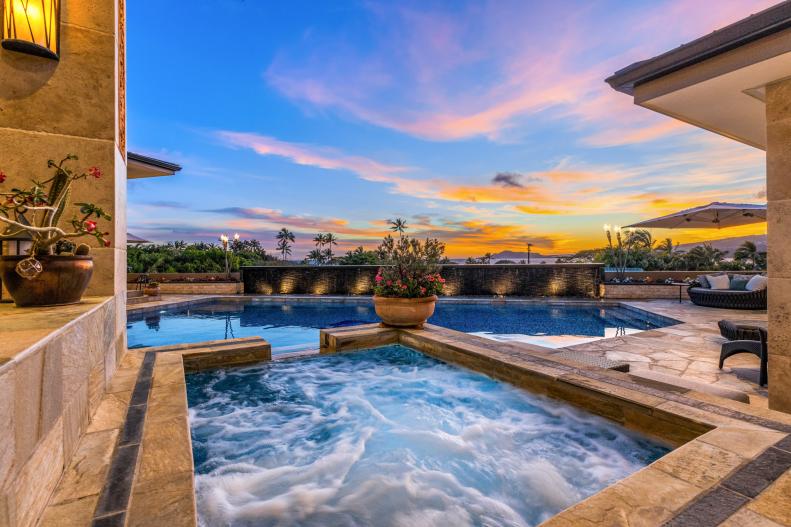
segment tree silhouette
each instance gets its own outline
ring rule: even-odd
[[[323,243],[327,245],[328,249],[325,252],[328,261],[331,262],[333,258],[332,246],[335,245],[337,246],[338,239],[333,233],[329,232],[323,235]]]
[[[396,220],[389,219],[388,222],[390,225],[390,230],[394,232],[398,232],[400,237],[402,237],[404,232],[408,228],[406,220],[399,218],[394,219]]]
[[[291,243],[295,241],[295,235],[290,231],[286,228],[282,228],[276,235],[276,239],[278,240],[277,249],[281,254],[283,261],[285,261],[287,255],[291,255]]]

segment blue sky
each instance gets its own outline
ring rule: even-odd
[[[630,98],[608,88],[603,79],[621,67],[664,51],[759,10],[774,2],[724,0],[716,4],[689,0],[617,2],[566,2],[490,1],[409,2],[200,0],[191,3],[138,0],[128,3],[128,123],[130,150],[180,163],[185,168],[176,177],[129,181],[129,231],[153,240],[214,240],[222,231],[257,238],[273,249],[274,232],[285,226],[297,234],[296,257],[308,250],[315,232],[333,231],[341,238],[341,250],[360,245],[373,247],[386,231],[385,219],[404,216],[415,234],[441,237],[453,257],[522,249],[529,240],[542,253],[566,253],[603,244],[601,224],[624,224],[713,200],[761,202],[765,185],[763,153],[632,105]],[[711,238],[710,232],[671,232],[680,242]],[[761,232],[761,226],[718,232],[720,237]]]

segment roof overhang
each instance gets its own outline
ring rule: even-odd
[[[154,177],[170,176],[183,169],[180,165],[131,152],[127,152],[127,179],[134,179]]]
[[[766,149],[766,123],[764,91],[766,85],[791,77],[791,1],[786,1],[654,58],[636,63],[615,73],[607,81],[614,89],[633,96],[636,104],[761,149]]]

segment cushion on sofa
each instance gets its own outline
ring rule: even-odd
[[[730,278],[730,290],[742,291],[746,290],[746,286],[752,277],[743,275],[735,275]]]
[[[767,288],[768,282],[768,277],[761,275],[754,275],[749,281],[746,285],[746,291],[759,291]]]
[[[706,277],[709,283],[712,290],[725,290],[730,289],[730,278],[726,275],[707,275]]]
[[[700,285],[700,287],[708,289],[710,288],[710,285],[706,277],[706,275],[699,275],[696,279],[697,281]]]

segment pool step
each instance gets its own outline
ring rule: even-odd
[[[222,340],[216,340],[193,343],[188,343],[145,348],[140,351],[160,353],[167,353],[180,354],[184,362],[185,371],[193,371],[222,366],[247,364],[271,360],[271,346],[265,339],[256,336]]]
[[[626,362],[612,360],[589,353],[569,350],[565,350],[558,353],[554,353],[547,355],[554,359],[564,359],[589,366],[593,366],[606,369],[628,373],[630,370],[630,364]]]
[[[320,335],[320,346],[322,350],[342,351],[350,349],[357,349],[367,347],[374,347],[389,344],[397,343],[399,339],[399,333],[397,329],[393,328],[383,328],[379,323],[374,324],[370,324],[322,329]]]

